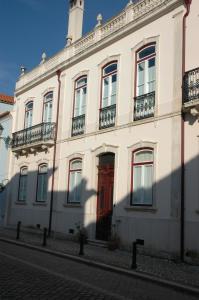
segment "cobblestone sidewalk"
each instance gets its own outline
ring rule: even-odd
[[[168,280],[187,285],[199,288],[199,266],[193,266],[188,264],[182,263],[176,263],[170,260],[166,259],[162,259],[144,255],[138,254],[137,258],[137,262],[138,266],[137,271],[143,273],[155,276],[159,278]],[[84,248],[84,257],[92,261],[99,262],[109,265],[115,266],[130,270],[131,263],[132,259],[132,255],[130,252],[118,250],[111,251],[106,248],[88,244],[86,244]],[[73,241],[64,239],[55,235],[47,240],[47,249],[54,250],[59,252],[73,255],[78,256],[79,254],[79,244]],[[42,231],[22,230],[20,237],[20,241],[33,245],[42,247]],[[0,237],[5,238],[16,240],[16,230],[12,229],[6,229],[0,228]]]

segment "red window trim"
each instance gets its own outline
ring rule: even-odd
[[[67,203],[69,204],[71,203],[75,204],[79,204],[81,202],[75,202],[73,203],[73,202],[69,202],[70,185],[70,176],[72,172],[77,171],[82,171],[82,168],[80,169],[71,170],[71,166],[72,162],[80,160],[82,164],[82,158],[78,157],[76,158],[74,158],[69,161],[68,177],[68,182],[67,197]]]
[[[131,206],[147,206],[151,207],[153,204],[154,203],[150,204],[134,204],[133,201],[133,181],[134,177],[133,176],[134,166],[145,165],[153,165],[154,167],[154,159],[153,161],[149,161],[141,163],[134,163],[134,157],[135,153],[140,152],[147,150],[150,150],[153,154],[154,156],[154,148],[148,147],[140,147],[142,148],[138,148],[133,151],[132,152],[131,170],[131,182],[130,203]],[[152,200],[153,198],[153,194],[152,195]],[[153,191],[151,192],[153,193]]]

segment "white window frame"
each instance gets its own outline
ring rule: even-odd
[[[46,164],[40,164],[38,167],[37,181],[36,198],[36,202],[39,203],[43,203],[47,202],[48,186],[48,165]],[[45,180],[46,180],[46,189],[45,191],[43,185],[42,187],[42,191],[41,195],[38,194],[39,188],[39,186],[41,178]],[[44,171],[43,172],[42,167],[45,167],[46,169],[46,171]]]
[[[46,94],[45,94],[43,102],[43,123],[51,123],[52,121],[52,116],[53,100],[53,92],[51,91]],[[46,109],[47,106],[47,111]]]
[[[27,198],[27,191],[28,175],[28,167],[24,166],[22,168],[21,166],[19,178],[18,196],[18,202],[26,202]],[[24,180],[25,182],[25,192],[23,191],[23,196],[21,199],[21,194],[22,192],[21,187],[22,189],[22,185],[23,183],[23,188],[24,190]]]
[[[117,91],[118,73],[118,61],[113,61],[109,63],[102,68],[102,89],[101,104],[101,108],[105,108],[116,104],[117,95]],[[105,74],[105,70],[112,65],[116,65],[116,69],[112,72]],[[104,85],[106,79],[108,79],[108,97],[104,97],[105,85],[105,83]],[[116,84],[115,94],[112,93],[113,89],[112,79],[116,74],[116,81],[115,86]],[[105,100],[103,99],[108,98],[107,105],[104,105]],[[116,102],[112,103],[112,97],[115,96],[115,101]]]
[[[156,63],[157,65],[156,58],[156,43],[151,43],[149,44],[148,44],[143,47],[136,52],[136,97],[139,96],[141,96],[155,91],[156,87],[156,67],[157,69]],[[153,82],[154,88],[153,90],[149,91],[149,70],[148,65],[150,60],[151,60],[154,59],[155,61],[155,68],[154,75],[155,77],[153,81],[150,82]],[[139,71],[139,66],[142,64],[144,64],[144,78],[143,82],[144,90],[141,94],[139,91],[139,87],[142,85],[139,85],[139,75],[138,77]],[[150,48],[154,46],[155,50],[152,54],[144,56],[143,58],[139,58],[139,56],[142,52],[148,48]]]
[[[131,206],[153,206],[153,194],[154,174],[154,150],[153,148],[145,147],[144,148],[138,149],[132,152],[131,174]],[[145,168],[148,166],[152,166],[152,174],[151,180],[152,184],[151,189],[152,196],[151,199],[151,203],[147,203],[143,197],[144,197],[144,188],[145,184],[144,179],[144,174]],[[135,203],[134,200],[135,193],[134,188],[134,184],[135,170],[137,167],[141,167],[141,184],[140,188],[143,189],[143,193],[142,193],[140,201]],[[135,160],[136,155],[141,153],[143,152],[151,152],[153,156],[153,160],[151,161],[143,161],[136,163]]]
[[[69,161],[68,183],[68,188],[67,203],[70,204],[81,204],[82,188],[82,163],[83,163],[81,158],[76,158]],[[76,184],[77,178],[77,174],[81,174],[81,179],[79,185],[78,190],[80,190],[80,192],[79,199],[74,199],[74,195],[72,199],[71,197],[71,179],[74,173],[75,179],[75,183],[73,187],[72,188],[74,190],[72,190],[74,194],[72,195],[76,194],[77,185]],[[73,170],[73,164],[77,162],[81,162],[81,168],[76,169],[75,167]]]

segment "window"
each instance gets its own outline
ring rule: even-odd
[[[153,201],[153,174],[154,156],[153,149],[147,148],[139,150],[133,152],[132,163],[132,195],[131,204],[134,205],[152,205]]]
[[[26,167],[22,167],[20,171],[19,184],[18,201],[23,201],[25,202],[27,198],[27,180],[28,168]]]
[[[43,164],[39,166],[37,180],[37,190],[36,201],[39,202],[45,202],[47,201],[47,197],[48,181],[48,176],[47,171],[48,173],[48,168],[47,164]]]
[[[104,67],[102,71],[102,96],[101,100],[100,117],[100,129],[107,127],[114,126],[115,124],[116,106],[117,86],[117,62],[112,62]]]
[[[69,180],[68,197],[68,203],[80,203],[81,201],[82,183],[82,161],[81,159],[78,159],[70,161],[69,176]]]
[[[86,99],[87,95],[87,76],[84,76],[75,81],[74,101],[73,118],[72,127],[72,136],[85,133],[84,132],[85,122]]]
[[[32,125],[33,108],[33,102],[31,101],[32,102],[28,102],[25,107],[25,114],[24,127],[27,128],[31,127]]]
[[[155,76],[156,78],[155,69],[155,62],[156,64],[155,57],[156,53],[155,44],[152,45],[148,46],[147,46],[141,50],[137,53],[137,88],[136,95],[138,96],[146,94],[155,91]]]
[[[52,108],[53,96],[53,92],[50,92],[44,96],[43,117],[43,123],[51,123],[52,119]]]
[[[156,44],[155,43],[146,46],[137,52],[136,55],[136,93],[134,111],[134,118],[135,120],[153,116],[154,115],[155,97],[156,74]]]

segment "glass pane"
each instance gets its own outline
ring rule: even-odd
[[[103,96],[102,103],[102,107],[106,107],[110,104],[108,104],[109,90],[109,78],[110,77],[106,78],[103,80]]]
[[[155,71],[155,58],[153,58],[149,60],[148,63],[148,92],[151,92],[155,90],[155,74],[156,76]]]
[[[48,169],[48,166],[47,165],[43,165],[39,167],[39,171],[40,175],[42,173],[47,173]]]
[[[79,79],[76,83],[76,88],[80,87],[87,84],[87,77],[83,77]]]
[[[21,175],[27,175],[28,169],[29,168],[24,167],[26,168],[22,168],[21,171]]]
[[[27,176],[20,176],[19,192],[19,201],[26,201],[27,185]]]
[[[29,102],[26,106],[26,110],[29,110],[33,108],[33,102]]]
[[[144,177],[143,175],[144,183],[143,181],[144,191],[144,204],[151,205],[152,203],[152,193],[153,177],[153,166],[151,165],[146,165],[143,167],[144,173]]]
[[[135,166],[133,169],[133,204],[140,204],[140,203],[142,199],[142,170],[142,166]]]
[[[145,79],[145,75],[144,77],[145,73],[144,75],[145,71],[145,63],[143,62],[139,64],[138,65],[138,72],[137,76],[138,76],[137,80],[138,96],[143,95],[145,92],[144,88],[145,82],[144,83]]]
[[[80,108],[81,94],[81,89],[80,89],[76,91],[75,103],[74,116],[75,117],[80,115]]]
[[[80,160],[76,160],[72,162],[70,168],[70,170],[77,170],[82,168],[82,161]]]
[[[142,59],[150,55],[155,54],[155,45],[151,46],[148,46],[150,47],[145,48],[138,53],[138,59]]]
[[[117,70],[117,63],[112,63],[114,64],[111,64],[104,68],[103,73],[103,75],[108,75],[108,74],[113,72]]]
[[[134,155],[134,163],[150,162],[153,161],[153,151],[148,150],[150,151],[145,150],[145,151],[136,152]]]

